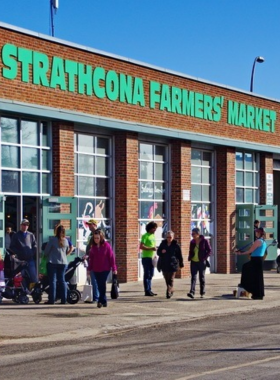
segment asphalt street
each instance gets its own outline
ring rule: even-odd
[[[154,280],[154,291],[159,292],[157,297],[144,297],[141,283],[121,284],[121,293],[119,300],[109,300],[108,308],[97,309],[96,305],[80,303],[76,305],[36,305],[31,302],[27,305],[16,305],[6,300],[0,307],[0,323],[1,327],[0,340],[0,378],[4,380],[17,379],[106,379],[173,379],[177,380],[194,379],[280,379],[278,373],[280,354],[278,317],[280,308],[279,292],[280,288],[280,275],[275,272],[265,273],[266,297],[262,302],[245,298],[237,299],[233,297],[233,291],[240,279],[240,275],[225,275],[211,274],[207,275],[207,295],[205,299],[196,298],[192,301],[186,297],[190,279],[176,280],[176,292],[171,300],[166,300],[163,280]]]

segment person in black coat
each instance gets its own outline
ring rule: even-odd
[[[157,254],[159,257],[159,268],[162,272],[166,283],[167,288],[166,293],[166,298],[171,298],[173,294],[173,287],[175,275],[178,269],[184,267],[182,254],[181,249],[176,240],[174,240],[174,234],[171,230],[166,233],[166,239],[162,241],[160,245],[157,250]]]

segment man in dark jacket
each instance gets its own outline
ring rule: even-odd
[[[29,274],[30,278],[30,283],[34,283],[37,282],[36,260],[37,250],[37,245],[36,240],[34,234],[28,231],[29,223],[28,219],[22,219],[20,226],[20,230],[13,235],[12,240],[10,245],[10,249],[16,256],[19,260],[26,261],[28,265],[26,268]]]
[[[197,277],[197,273],[199,272],[200,292],[201,298],[203,298],[205,293],[205,271],[208,257],[212,254],[211,247],[207,239],[202,235],[200,235],[200,228],[192,228],[192,239],[190,243],[189,255],[188,259],[191,263],[190,267],[191,271],[191,287],[190,292],[186,295],[190,298],[194,298],[195,293],[195,289]]]

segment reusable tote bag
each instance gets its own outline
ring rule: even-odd
[[[119,296],[119,285],[118,281],[117,276],[116,274],[113,274],[112,279],[111,294],[111,298],[113,299],[117,299]]]

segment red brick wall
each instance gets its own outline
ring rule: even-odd
[[[217,273],[235,273],[235,256],[233,252],[235,241],[235,160],[235,150],[231,148],[220,147],[216,149],[216,160],[217,180],[216,184],[217,200],[217,213],[216,217],[217,223],[216,227],[217,257]]]
[[[144,82],[146,106],[131,105],[117,101],[113,102],[107,99],[99,99],[95,96],[88,96],[31,84],[20,82],[20,65],[17,79],[11,80],[0,77],[0,84],[1,98],[52,107],[59,109],[66,109],[79,112],[134,122],[160,126],[184,131],[188,131],[222,137],[234,138],[249,141],[254,141],[277,146],[280,135],[280,129],[276,128],[276,133],[269,133],[231,125],[227,124],[227,100],[242,102],[249,105],[275,110],[279,113],[280,107],[279,102],[269,100],[232,90],[182,77],[156,70],[118,59],[91,53],[85,50],[67,46],[61,43],[52,42],[22,33],[0,28],[0,46],[9,43],[25,48],[31,49],[47,54],[50,60],[54,56],[90,65],[94,68],[101,65],[106,71],[115,70],[116,72],[142,78]],[[213,96],[224,96],[224,103],[221,122],[215,122],[167,112],[149,108],[149,84],[151,80],[161,83]]]
[[[189,274],[188,253],[190,239],[191,207],[191,201],[183,200],[183,190],[191,190],[191,150],[190,143],[175,140],[172,141],[171,160],[171,230],[175,233],[175,237],[180,245],[183,253],[185,267],[177,273],[177,277],[184,277]]]
[[[123,60],[92,53],[81,48],[71,47],[61,43],[53,42],[23,33],[10,30],[0,27],[0,47],[7,43],[45,53],[50,59],[55,56],[90,65],[94,68],[103,67],[106,71],[111,70],[144,79],[146,106],[134,105],[109,100],[56,89],[21,82],[21,68],[18,64],[18,77],[14,80],[5,79],[0,76],[0,98],[77,112],[136,123],[140,123],[213,136],[219,138],[227,138],[278,146],[280,131],[277,121],[275,134],[227,124],[227,99],[258,107],[275,110],[279,118],[280,103],[274,101],[205,83],[139,65]],[[116,151],[115,172],[115,228],[117,261],[120,268],[120,281],[138,280],[138,136],[132,132],[115,132]],[[233,272],[235,268],[233,254],[235,223],[235,149],[220,146],[217,150],[217,250],[218,254],[217,271],[223,273]],[[149,81],[153,81],[212,96],[224,96],[224,103],[221,122],[215,122],[167,112],[149,108]],[[182,201],[182,191],[190,189],[190,146],[187,142],[172,141],[172,152],[171,225],[182,247],[186,263],[190,229],[191,205],[189,201]],[[74,132],[72,123],[57,122],[53,124],[53,195],[74,196]],[[261,154],[261,180],[260,191],[261,203],[265,203],[265,173],[272,173],[272,157],[268,154]],[[188,273],[187,267],[180,275]]]
[[[138,254],[139,250],[138,231],[138,134],[122,132],[116,132],[115,137],[115,227],[115,238],[116,256],[118,268],[119,278],[121,282],[134,281],[138,281]]]
[[[74,196],[75,191],[74,182],[74,128],[73,124],[64,122],[54,122],[52,130],[52,145],[53,153],[52,151],[53,171],[53,195],[60,196]]]

